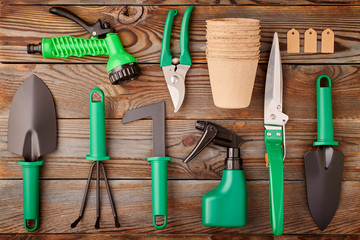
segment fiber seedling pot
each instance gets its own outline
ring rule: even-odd
[[[207,57],[210,79],[212,94],[215,106],[222,108],[228,108],[232,109],[241,108],[245,108],[249,106],[251,99],[256,73],[258,63],[258,59],[246,59],[242,60],[234,59],[224,59]]]
[[[206,20],[207,25],[217,26],[221,26],[225,25],[230,26],[242,24],[252,26],[256,26],[260,25],[260,20],[256,19],[246,18],[216,18],[218,19],[214,19]]]

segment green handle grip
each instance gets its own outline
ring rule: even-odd
[[[37,229],[39,224],[39,165],[43,165],[43,161],[27,162],[22,160],[17,164],[22,165],[23,173],[23,200],[24,222],[24,227],[29,231],[33,231]],[[35,220],[35,226],[31,228],[28,224],[27,220]]]
[[[331,80],[329,76],[325,75],[322,75],[317,78],[316,82],[317,92],[317,133],[318,131],[317,142],[312,143],[314,146],[329,145],[338,145],[338,142],[334,142],[333,126],[332,107],[331,84]],[[325,86],[322,86],[323,80],[327,80]]]
[[[171,157],[151,157],[146,160],[151,163],[152,187],[152,202],[153,220],[153,224],[155,228],[160,229],[165,229],[167,222],[167,162],[171,161]],[[162,226],[157,225],[156,220],[156,216],[164,216],[164,222]]]
[[[46,58],[58,57],[63,58],[67,58],[71,56],[82,57],[85,55],[97,56],[98,55],[109,55],[109,52],[106,43],[105,39],[100,39],[94,38],[86,39],[68,36],[63,36],[61,37],[56,37],[48,39],[46,38],[42,39],[42,45],[41,43],[43,57]]]
[[[186,10],[183,17],[181,26],[180,39],[180,48],[181,52],[180,57],[180,64],[187,65],[192,65],[192,62],[189,49],[189,23],[191,14],[193,10],[194,6],[189,6]]]
[[[170,46],[171,32],[174,18],[177,14],[177,10],[175,9],[170,9],[168,13],[165,24],[164,29],[162,43],[161,50],[160,63],[160,67],[169,66],[172,64],[172,56],[170,50]]]
[[[97,37],[93,37],[89,39],[86,39],[68,36],[58,37],[48,39],[44,38],[41,45],[42,49],[42,54],[44,58],[50,58],[54,57],[67,58],[72,56],[81,57],[85,55],[97,56],[100,55],[109,55],[109,60],[107,64],[107,71],[108,73],[116,67],[138,61],[133,56],[125,51],[118,35],[114,33],[108,33],[104,39],[98,39]]]
[[[283,150],[282,146],[283,138],[283,130],[265,130],[265,144],[266,148],[268,165],[269,173],[269,187],[270,209],[270,225],[272,226],[273,234],[277,236],[282,235],[283,231],[284,197],[284,184],[283,161]]]
[[[94,88],[90,93],[90,154],[86,156],[86,160],[92,160],[96,161],[107,160],[111,158],[106,152],[106,148],[105,117],[104,94],[102,90],[98,88]],[[93,94],[97,92],[101,95],[101,101],[93,101]]]
[[[204,226],[217,227],[241,227],[246,225],[247,197],[245,174],[243,170],[224,170],[220,184],[214,189],[203,196],[202,201],[202,222]]]

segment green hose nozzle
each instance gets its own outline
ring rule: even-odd
[[[90,39],[86,39],[68,36],[49,38],[44,38],[41,43],[37,45],[31,44],[27,45],[27,50],[28,54],[34,54],[38,53],[42,54],[44,58],[54,58],[52,57],[67,58],[72,56],[81,57],[88,55],[94,56],[103,55],[109,55],[109,60],[107,64],[107,72],[109,75],[110,82],[113,84],[125,83],[134,79],[141,75],[141,72],[136,59],[130,54],[125,51],[118,35],[114,33],[114,29],[110,28],[110,24],[106,23],[102,24],[100,20],[93,25],[90,25],[66,9],[57,7],[52,7],[49,12],[67,18],[79,24],[87,30],[92,36]]]

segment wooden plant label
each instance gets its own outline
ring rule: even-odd
[[[322,33],[321,48],[321,52],[324,53],[334,53],[334,33],[331,29],[327,28]]]
[[[293,28],[287,32],[287,52],[290,53],[300,53],[300,37],[299,32],[295,29]]]
[[[317,51],[317,34],[315,30],[311,28],[307,30],[306,31],[304,37],[304,53],[316,53]]]

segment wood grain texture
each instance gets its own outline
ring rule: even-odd
[[[151,179],[150,165],[145,159],[152,156],[152,124],[150,120],[145,120],[124,124],[119,120],[107,120],[107,148],[112,160],[105,161],[105,165],[110,178],[117,179]],[[226,156],[226,149],[212,144],[208,147],[195,159],[187,164],[181,162],[189,154],[199,140],[202,133],[194,128],[196,120],[168,120],[166,130],[166,154],[173,158],[168,167],[168,179],[220,179],[224,166],[224,160]],[[41,177],[46,179],[71,178],[86,178],[92,161],[85,160],[85,156],[89,153],[89,120],[58,120],[58,146],[55,152],[44,157],[44,164],[41,168]],[[263,136],[263,121],[259,120],[226,121],[222,120],[215,122],[241,135],[246,142],[241,147],[241,154],[247,180],[254,180],[269,179],[264,159],[265,150]],[[312,143],[316,140],[316,121],[289,121],[287,125],[286,138],[287,154],[285,162],[285,180],[304,180],[304,156],[306,152],[317,149],[312,147]],[[358,160],[360,156],[360,121],[335,120],[334,125],[334,131],[335,139],[341,144],[335,148],[343,152],[345,156],[345,163],[343,180],[360,180],[360,164]],[[7,121],[1,119],[0,124],[0,178],[21,178],[22,171],[17,162],[21,157],[7,151],[7,135],[6,131]]]
[[[41,226],[37,233],[109,233],[175,234],[271,234],[271,228],[269,224],[269,213],[268,182],[247,182],[248,202],[247,223],[245,227],[235,228],[203,227],[201,221],[201,199],[204,194],[218,185],[219,181],[205,181],[201,180],[193,181],[168,181],[168,224],[166,228],[160,231],[155,229],[152,225],[151,200],[151,180],[112,180],[110,183],[121,227],[115,228],[104,184],[101,187],[102,215],[100,223],[102,227],[98,230],[94,229],[95,217],[95,187],[93,183],[89,196],[88,202],[83,219],[75,229],[70,228],[70,224],[77,218],[85,185],[85,180],[56,180],[52,181],[40,181],[41,198]],[[332,221],[324,232],[320,231],[312,220],[308,210],[304,182],[285,182],[284,215],[284,234],[345,234],[350,233],[359,235],[360,223],[360,216],[356,210],[360,208],[358,197],[360,182],[343,182],[339,207]],[[0,218],[2,233],[9,233],[13,232],[22,233],[26,232],[22,225],[22,181],[16,180],[7,180],[0,183],[3,202],[0,206],[1,213]]]
[[[167,110],[166,115],[167,119],[263,119],[264,85],[267,69],[267,65],[259,65],[253,92],[252,102],[248,108],[231,110],[214,107],[211,91],[207,67],[206,65],[193,65],[186,78],[186,89],[184,102],[178,113],[173,113],[173,107],[161,68],[157,64],[141,65],[143,75],[138,79],[127,83],[121,86],[110,84],[106,72],[105,65],[71,65],[55,64],[51,65],[37,64],[1,64],[0,69],[0,118],[7,118],[13,96],[22,82],[32,74],[35,74],[43,80],[51,90],[55,100],[58,118],[88,118],[88,110],[89,94],[92,88],[98,87],[104,90],[106,98],[106,118],[121,118],[125,111],[161,101],[166,101]],[[360,120],[360,83],[359,79],[360,67],[356,65],[283,65],[284,87],[283,111],[289,115],[290,120],[299,119],[316,119],[316,90],[315,83],[318,76],[325,73],[332,78],[333,114],[334,119]]]
[[[112,240],[117,239],[128,240],[142,240],[146,239],[151,240],[176,240],[180,239],[195,240],[272,240],[276,239],[299,240],[330,240],[328,239],[337,240],[356,240],[360,239],[360,236],[355,234],[351,235],[329,234],[324,235],[316,234],[296,235],[298,234],[283,235],[279,237],[268,235],[246,234],[241,235],[235,234],[130,234],[122,233],[100,234],[83,234],[77,233],[75,234],[2,234],[0,238],[4,240],[19,240],[17,239],[26,240],[73,240]]]
[[[134,2],[133,0],[124,0],[120,1],[116,0],[97,0],[96,5],[152,5],[208,5],[219,6],[223,5],[227,6],[232,5],[240,5],[238,6],[247,5],[342,5],[359,4],[360,1],[348,0],[329,0],[325,1],[315,0],[264,0],[260,1],[254,0],[176,0],[178,1],[170,0],[138,0]],[[39,0],[3,0],[3,3],[7,5],[76,5],[94,5],[94,0],[47,0],[43,1]]]
[[[232,6],[197,6],[191,15],[190,34],[190,51],[194,63],[205,63],[205,41],[205,20],[214,18],[227,17],[255,17],[261,20],[261,62],[267,62],[272,40],[272,35],[276,30],[279,34],[283,63],[359,63],[360,41],[360,21],[359,16],[360,6],[307,6],[306,8],[299,6]],[[45,60],[40,56],[26,54],[26,44],[31,43],[38,43],[43,38],[48,38],[60,36],[72,36],[89,38],[89,34],[77,24],[69,20],[48,13],[49,6],[26,6],[18,5],[14,7],[10,5],[5,5],[1,8],[0,31],[0,62],[71,62],[107,63],[107,57],[91,57],[60,59],[49,59]],[[132,54],[142,63],[158,63],[160,54],[162,36],[164,24],[168,11],[175,6],[128,6],[125,11],[123,6],[68,6],[67,8],[89,22],[94,22],[98,19],[109,21],[119,35],[127,51]],[[335,54],[286,54],[286,34],[289,29],[294,28],[298,29],[301,34],[310,27],[320,32],[329,26],[335,33]],[[172,48],[175,55],[179,55],[179,40],[181,17],[177,17],[174,22]],[[187,6],[176,6],[180,14],[184,12]]]
[[[274,0],[182,0],[178,1],[166,0],[99,0],[44,0],[2,0],[0,4],[0,101],[0,239],[67,239],[188,239],[205,240],[236,239],[264,240],[271,239],[310,240],[344,239],[349,240],[360,239],[360,193],[360,83],[359,79],[360,47],[360,1],[342,0]],[[58,126],[58,147],[55,152],[44,157],[44,164],[41,168],[41,225],[38,231],[29,234],[23,226],[21,167],[16,163],[22,158],[7,151],[7,119],[13,95],[22,82],[32,74],[38,75],[52,91],[57,108]],[[248,17],[261,19],[261,57],[250,108],[234,110],[219,109],[213,105],[205,54],[205,20],[219,17]],[[316,140],[316,103],[315,80],[321,73],[332,77],[335,139],[341,144],[335,148],[345,154],[345,162],[340,203],[337,213],[326,230],[322,233],[314,224],[307,206],[303,157],[306,152],[313,149],[312,142]],[[240,147],[247,181],[248,203],[248,226],[241,228],[208,228],[201,225],[201,198],[207,192],[215,188],[219,183],[224,165],[225,149],[211,145],[189,164],[183,164],[182,160],[194,147],[202,133],[194,128],[197,118],[213,121],[238,133],[246,142]],[[43,37],[70,36],[89,38],[89,33],[69,20],[48,13],[49,6],[64,6],[92,24],[98,19],[109,21],[119,35],[127,51],[139,60],[143,74],[139,79],[120,86],[111,86],[105,68],[107,56],[44,60],[41,56],[26,55],[26,44],[40,42]],[[263,120],[264,85],[268,58],[274,30],[279,33],[284,77],[284,111],[291,118],[286,127],[287,156],[285,162],[285,216],[284,236],[273,237],[269,223],[268,173],[264,163]],[[92,183],[84,218],[74,230],[69,224],[77,218],[88,173],[91,162],[84,159],[89,150],[88,93],[95,87],[103,88],[106,98],[107,149],[112,159],[105,162],[118,215],[122,225],[120,229],[115,228],[104,183],[101,187],[101,230],[95,230],[95,182]],[[150,165],[144,159],[152,154],[152,132],[150,119],[121,124],[124,111],[160,101],[167,101],[166,153],[173,158],[168,168],[169,204],[169,222],[166,229],[159,231],[152,227]],[[188,5],[196,5],[190,22],[190,50],[194,64],[187,75],[185,101],[179,112],[175,114],[159,63],[162,34],[167,12],[174,7],[181,13],[175,18],[171,46],[174,56],[179,54],[179,38],[182,15]],[[329,26],[335,33],[335,54],[286,54],[286,32],[292,28],[298,29],[303,43],[303,34],[310,26],[319,33]]]
[[[223,240],[227,239],[236,240],[273,240],[274,237],[267,235],[249,235],[251,234],[241,235],[229,234],[225,235],[221,234],[183,234],[130,234],[122,233],[100,234],[83,234],[78,233],[74,234],[14,234],[12,235],[8,234],[0,235],[1,240],[35,240],[33,239],[40,240],[119,240],[117,239],[126,240],[185,240],[183,239],[192,240]],[[305,238],[301,235],[295,236],[291,235],[289,239],[310,239],[309,237]],[[314,235],[311,237],[320,237],[317,239],[323,240],[320,235]],[[348,240],[345,235],[340,235],[343,239]],[[354,240],[355,238],[350,239]]]

